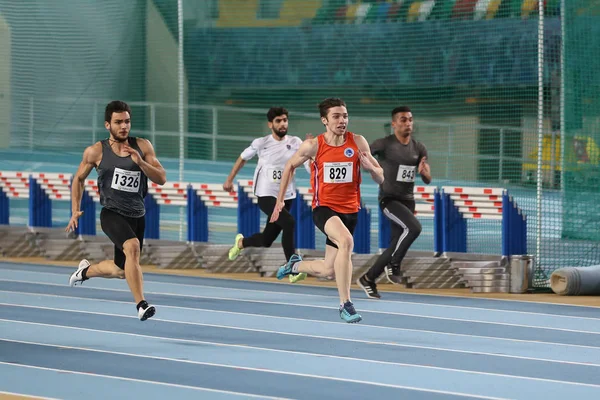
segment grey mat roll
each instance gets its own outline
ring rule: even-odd
[[[559,269],[553,272],[550,279],[551,287],[554,293],[561,295],[600,295],[600,265],[585,267],[572,267]]]

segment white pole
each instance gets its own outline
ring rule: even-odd
[[[155,104],[151,104],[150,107],[150,122],[151,138],[152,142],[156,147],[156,109]]]
[[[212,107],[212,160],[215,161],[217,160],[217,147],[218,127],[218,114],[217,109],[216,107]]]
[[[29,149],[33,151],[34,139],[34,100],[33,96],[30,96],[29,101]]]
[[[96,129],[97,120],[98,106],[98,102],[95,100],[93,104],[92,129],[92,144],[96,143],[97,138]]]
[[[179,147],[179,182],[183,182],[184,178],[184,159],[185,155],[184,142],[185,123],[184,116],[184,76],[183,53],[183,44],[184,40],[183,29],[183,0],[177,0],[178,36],[178,95],[179,99],[178,103]],[[179,236],[179,240],[183,241],[184,215],[183,208],[180,206]]]
[[[538,132],[537,177],[537,193],[536,197],[537,203],[536,244],[536,259],[537,265],[541,265],[541,247],[542,225],[542,166],[543,144],[543,132],[544,92],[544,8],[544,2],[540,1],[538,4],[539,19],[538,20],[538,112]]]
[[[503,165],[504,159],[503,161],[504,151],[504,129],[500,129],[499,132],[500,136],[499,151],[499,165],[498,178],[498,182],[502,183],[503,179]]]

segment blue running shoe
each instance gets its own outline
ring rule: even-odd
[[[341,319],[342,319],[348,323],[356,323],[361,321],[362,319],[361,315],[358,314],[355,309],[352,302],[348,301],[342,306],[340,306],[339,311]]]
[[[296,254],[293,254],[290,258],[288,262],[279,268],[276,275],[278,280],[280,280],[289,275],[292,274],[292,269],[295,263],[301,261],[302,261],[302,257]]]

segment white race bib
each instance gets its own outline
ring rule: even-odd
[[[124,170],[119,168],[115,168],[111,185],[111,188],[117,190],[135,193],[137,193],[140,185],[140,171],[134,171]]]
[[[414,182],[415,180],[415,173],[416,167],[414,166],[399,165],[399,167],[397,177],[397,181],[402,182]]]
[[[270,182],[279,183],[280,183],[282,176],[283,170],[281,169],[273,168],[269,168],[267,171],[267,175]]]
[[[323,183],[351,183],[353,180],[353,162],[328,162],[324,164],[324,172]]]

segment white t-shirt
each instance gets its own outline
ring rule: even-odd
[[[241,153],[241,158],[247,162],[257,154],[259,158],[255,170],[253,184],[253,188],[255,196],[264,197],[268,196],[277,197],[279,192],[281,179],[283,171],[287,162],[295,153],[299,148],[302,142],[300,138],[287,135],[280,141],[275,140],[271,134],[263,137],[255,139],[250,146]],[[295,178],[292,178],[286,191],[285,200],[296,198],[296,187]]]

